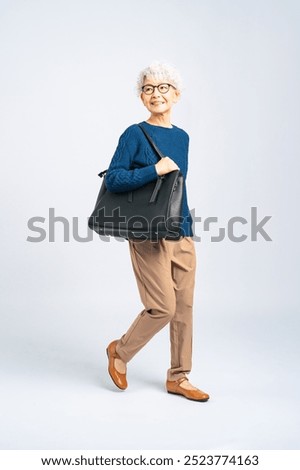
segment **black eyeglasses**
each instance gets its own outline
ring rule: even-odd
[[[142,91],[147,95],[151,95],[154,91],[156,87],[161,94],[166,94],[169,90],[171,85],[174,89],[176,88],[172,85],[167,83],[162,83],[156,86],[152,85],[145,85],[142,87]]]

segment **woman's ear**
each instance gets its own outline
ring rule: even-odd
[[[144,106],[145,106],[144,97],[143,98],[143,93],[141,93],[140,96],[140,98]]]
[[[181,96],[181,94],[179,90],[175,89],[174,91],[174,95],[173,102],[176,103],[178,102]]]

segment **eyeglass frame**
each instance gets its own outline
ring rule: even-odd
[[[153,94],[156,87],[159,91],[159,86],[164,85],[168,85],[169,88],[168,89],[166,92],[159,92],[162,94],[167,94],[170,89],[170,87],[174,88],[176,91],[176,88],[171,84],[163,82],[158,85],[155,86],[150,84],[148,85],[143,85],[141,88],[141,89],[144,94],[149,96]],[[144,90],[145,87],[152,87],[153,89],[151,93],[145,93]]]

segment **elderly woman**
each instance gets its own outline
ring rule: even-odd
[[[184,188],[182,211],[181,238],[177,241],[162,239],[155,241],[142,241],[128,240],[132,264],[140,295],[144,308],[126,332],[120,339],[112,341],[107,348],[109,374],[117,387],[123,390],[127,389],[126,365],[151,338],[166,325],[170,325],[171,363],[167,375],[166,388],[167,392],[183,396],[188,399],[203,402],[209,400],[209,395],[192,385],[188,380],[187,375],[191,371],[192,355],[192,316],[196,261],[192,227],[192,220],[187,203],[186,188]],[[138,94],[150,114],[147,120],[141,124],[162,152],[169,156],[158,161],[157,157],[137,124],[132,125],[122,134],[106,175],[106,183],[108,191],[117,192],[134,190],[156,179],[158,175],[163,175],[180,168],[185,180],[187,174],[189,137],[187,133],[171,123],[171,113],[173,105],[179,101],[182,86],[180,76],[174,68],[166,64],[154,63],[140,73],[137,85]]]

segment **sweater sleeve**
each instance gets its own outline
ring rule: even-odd
[[[134,126],[130,126],[121,136],[117,148],[112,159],[105,178],[107,189],[112,192],[122,192],[134,190],[156,179],[157,175],[155,164],[147,165],[147,162],[145,158],[145,166],[132,169],[135,155],[139,152],[143,152],[144,150],[139,141],[134,130]]]

